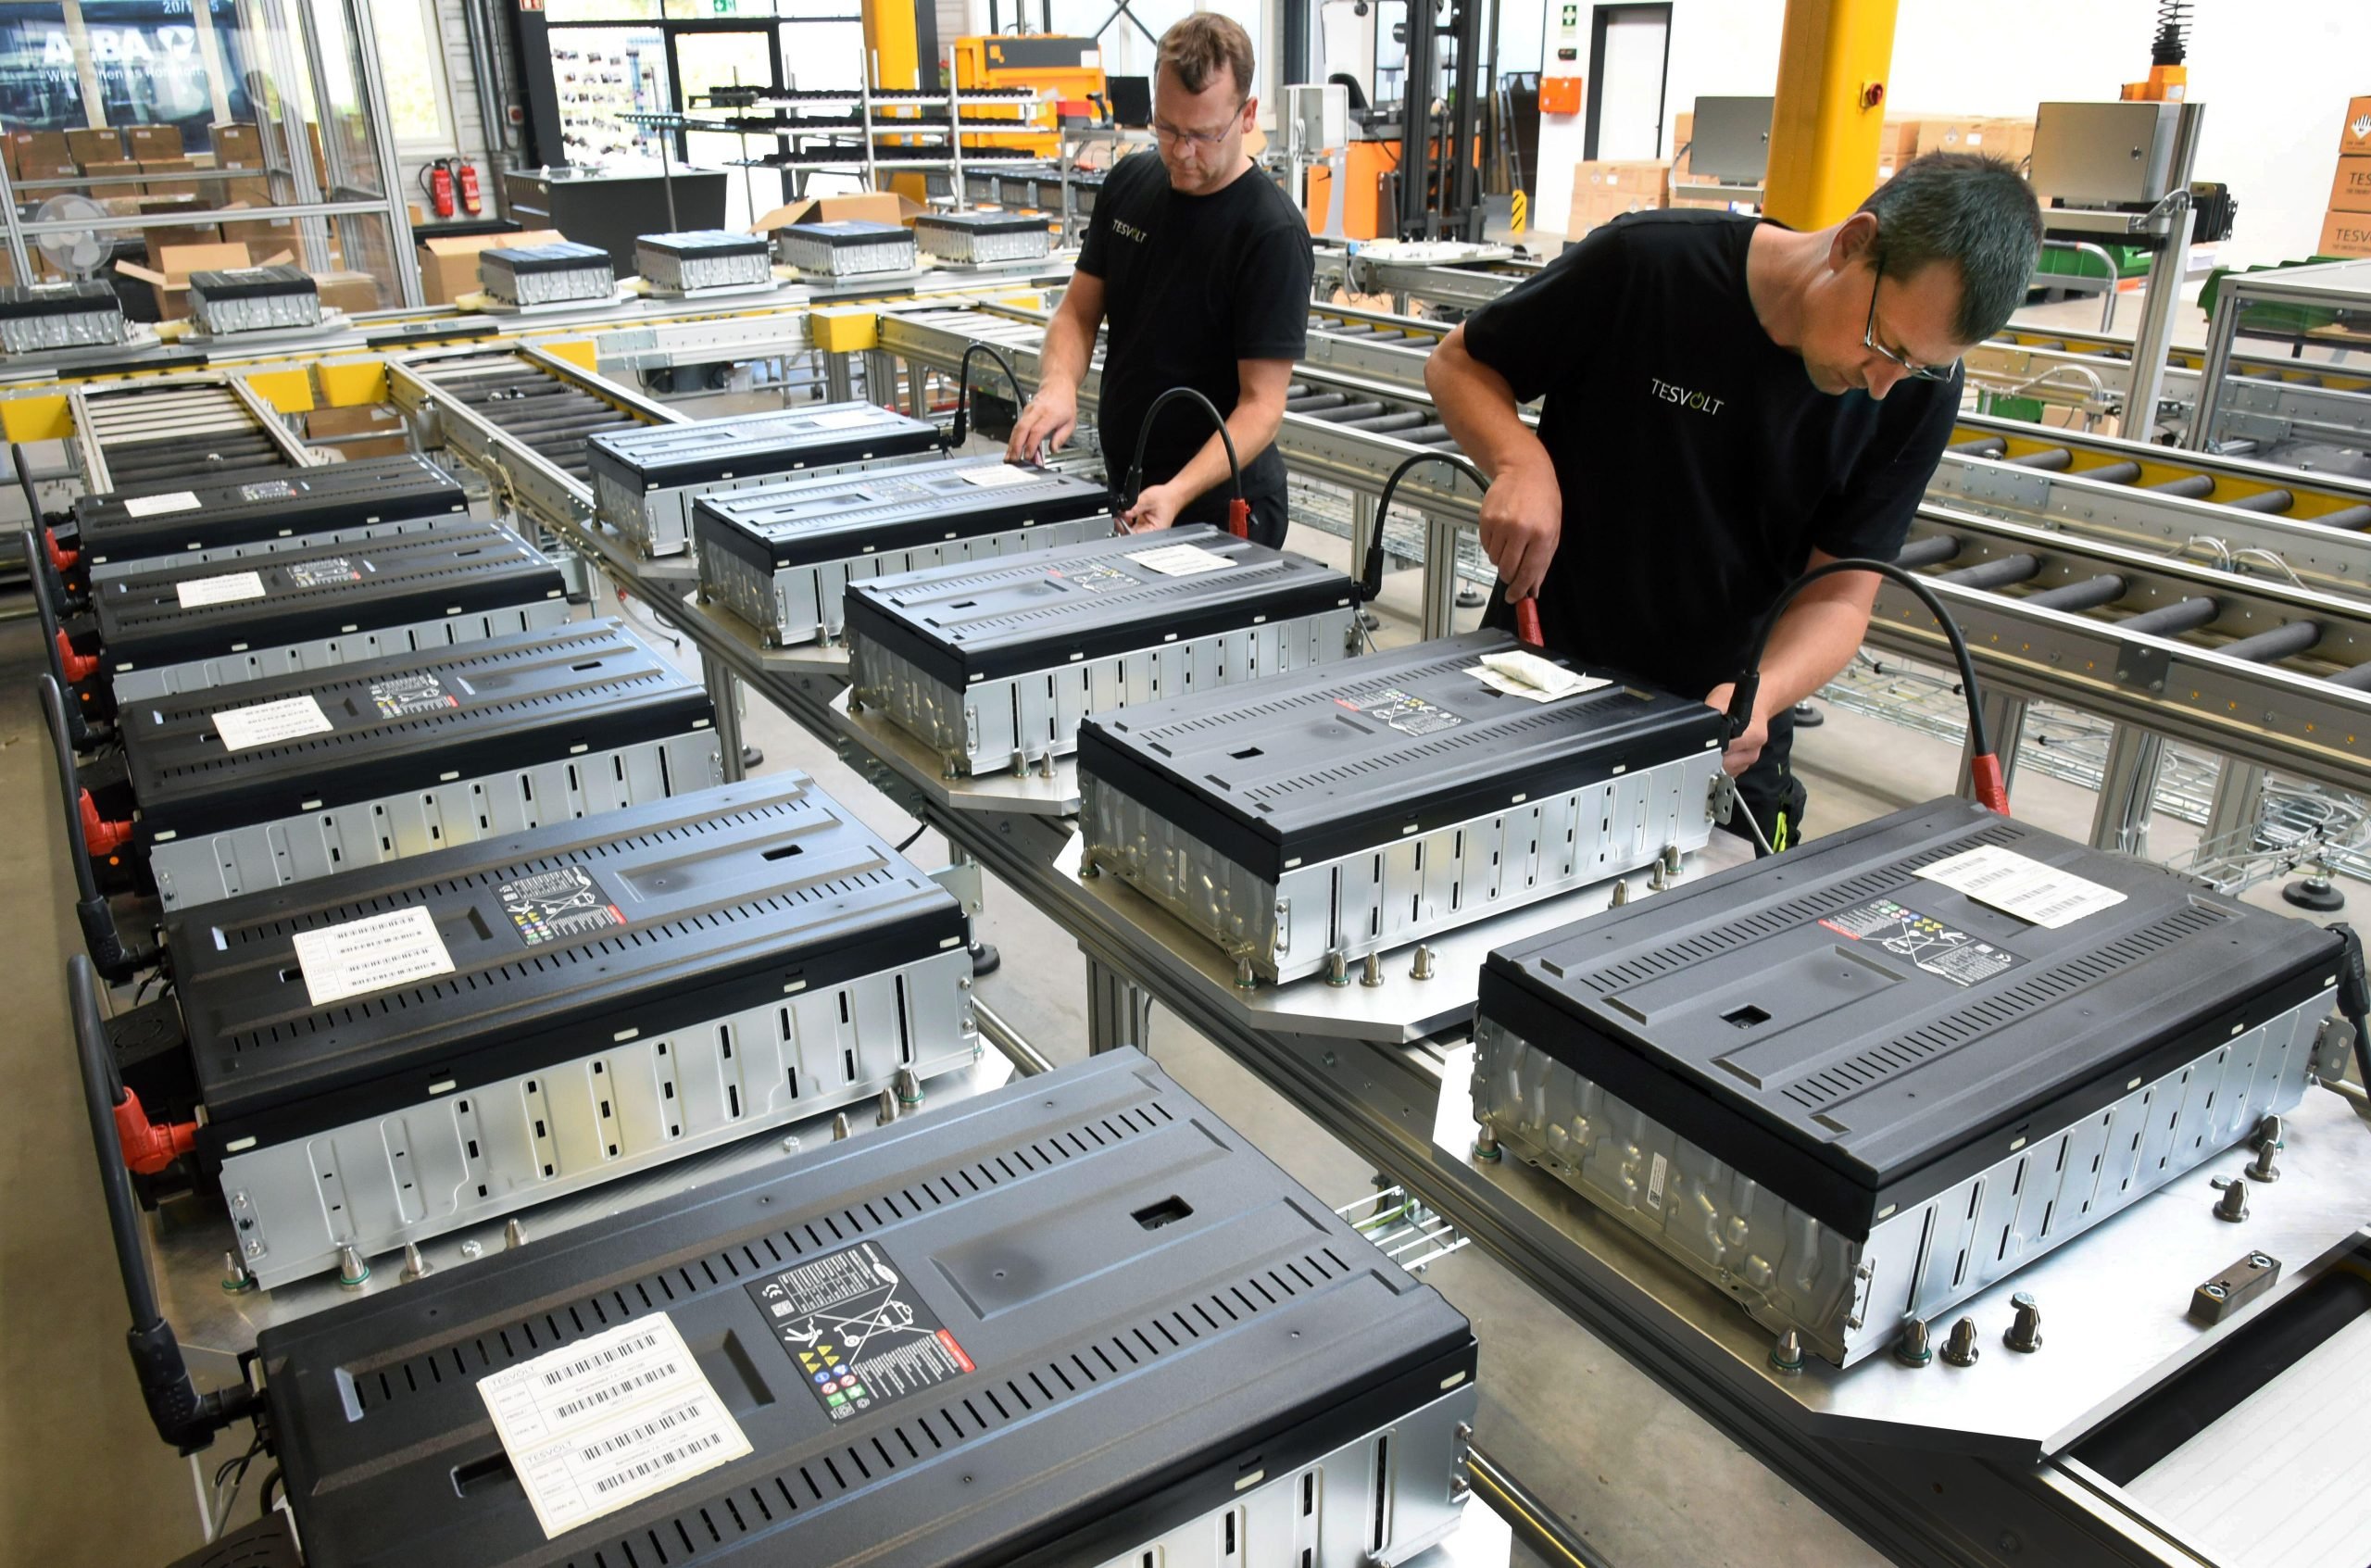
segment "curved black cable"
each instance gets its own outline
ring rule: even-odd
[[[1170,400],[1183,396],[1198,403],[1211,418],[1223,445],[1230,469],[1234,503],[1243,503],[1242,476],[1236,451],[1224,419],[1211,399],[1193,387],[1177,386],[1160,394],[1148,408],[1143,420],[1123,490],[1117,498],[1121,513],[1133,508],[1142,489],[1143,458],[1157,414]]]
[[[1390,503],[1402,478],[1413,469],[1427,462],[1439,462],[1469,476],[1486,493],[1491,481],[1470,460],[1456,453],[1424,451],[1412,454],[1398,464],[1384,483],[1378,501],[1367,555],[1356,583],[1361,603],[1373,602],[1381,593],[1385,558],[1384,536]]]
[[[959,362],[957,404],[947,449],[951,450],[963,445],[969,436],[969,378],[972,355],[985,352],[1000,365],[1013,389],[1017,402],[1025,401],[1027,395],[1022,384],[1016,369],[1010,358],[995,345],[983,341],[975,341],[968,345]]]

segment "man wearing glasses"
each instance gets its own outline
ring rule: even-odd
[[[1961,397],[1960,356],[2001,327],[2024,298],[2041,237],[2036,200],[2009,164],[1972,155],[1942,154],[1913,160],[1838,225],[1805,233],[1749,217],[1700,210],[1640,212],[1599,228],[1453,332],[1427,363],[1426,381],[1449,430],[1494,481],[1481,509],[1482,541],[1508,596],[1537,597],[1543,635],[1554,648],[1725,706],[1753,633],[1784,587],[1802,571],[1838,557],[1893,558],[1951,433]],[[1725,757],[1744,804],[1777,847],[1801,822],[1805,790],[1788,770],[1793,708],[1844,668],[1863,638],[1878,579],[1857,571],[1821,580],[1797,597],[1775,630],[1765,655],[1753,723]],[[1544,397],[1536,433],[1517,417],[1517,404]]]
[[[1243,144],[1256,114],[1251,42],[1240,24],[1215,13],[1199,13],[1169,28],[1159,47],[1152,119],[1160,157],[1125,157],[1106,176],[1068,292],[1044,339],[1040,386],[1016,423],[1008,456],[1022,459],[1066,441],[1077,420],[1076,394],[1100,322],[1110,318],[1098,417],[1107,470],[1116,481],[1131,468],[1147,408],[1163,391],[1184,385],[1202,392],[1224,418],[1239,461],[1254,540],[1280,545],[1286,528],[1285,469],[1273,446],[1294,364],[1303,352],[1313,262],[1306,222],[1275,184],[1257,171]],[[1227,454],[1203,409],[1179,398],[1163,407],[1143,454],[1147,484],[1123,521],[1136,532],[1197,521],[1224,526],[1232,495]]]

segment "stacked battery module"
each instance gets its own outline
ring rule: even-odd
[[[1109,536],[1109,495],[1104,485],[1049,470],[967,458],[841,477],[793,481],[697,500],[693,518],[703,589],[778,646],[833,641],[842,633],[845,593],[849,582]]]
[[[592,437],[585,450],[599,517],[650,557],[679,554],[690,546],[690,516],[696,497],[735,493],[801,472],[834,473],[869,465],[916,458],[938,448],[936,427],[871,403],[841,402],[681,424],[659,425]]]
[[[130,334],[119,297],[105,282],[84,281],[0,287],[0,354],[19,355],[123,344]]]
[[[1723,716],[1700,703],[1599,676],[1545,702],[1491,667],[1536,659],[1505,634],[1485,631],[1085,720],[1077,740],[1084,862],[1119,877],[1225,950],[1245,980],[1291,980],[1697,850],[1709,839],[1725,734]],[[1539,681],[1573,672],[1541,659]]]
[[[218,336],[249,332],[302,329],[318,325],[322,316],[317,283],[309,274],[292,265],[280,264],[191,273],[188,282],[191,320],[200,331]]]
[[[914,221],[914,236],[922,256],[931,260],[963,265],[980,265],[1043,258],[1050,252],[1050,228],[1046,219],[999,211],[920,214]]]
[[[1043,766],[1073,751],[1084,716],[1248,682],[1346,658],[1354,636],[1354,584],[1332,569],[1202,526],[1142,536],[1085,542],[992,560],[851,583],[846,592],[851,680],[857,701],[879,709],[938,753],[949,775]]]
[[[703,231],[641,236],[635,245],[637,270],[654,288],[672,294],[696,294],[723,288],[740,288],[769,284],[772,280],[771,249],[765,237],[726,231]]]
[[[331,1267],[345,1246],[366,1257],[741,1139],[792,1119],[876,1095],[906,1069],[923,1078],[972,1060],[965,917],[956,900],[797,773],[778,774],[168,913],[164,936],[205,1114],[196,1157],[218,1173],[246,1267],[268,1287]]]
[[[2237,1143],[2303,1097],[2319,1025],[2334,1005],[2342,948],[2337,935],[2248,907],[2160,866],[2082,847],[1960,800],[1941,800],[1819,837],[1801,847],[1492,953],[1480,989],[1473,1087],[1474,1112],[1509,1146],[1821,1357],[1847,1365],[1891,1343],[1907,1319],[1933,1319]]]
[[[913,270],[918,264],[914,233],[900,224],[856,220],[793,224],[774,231],[779,261],[809,275],[828,277],[851,277]]]
[[[606,302],[616,294],[613,264],[608,252],[597,246],[570,241],[539,245],[490,249],[480,254],[479,273],[482,289],[493,299],[514,307],[531,307],[571,302]]]

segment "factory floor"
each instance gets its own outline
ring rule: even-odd
[[[159,1568],[200,1545],[192,1469],[156,1441],[135,1391],[124,1351],[125,1310],[92,1168],[92,1149],[73,1067],[61,977],[77,939],[69,912],[73,896],[47,741],[32,696],[39,640],[31,621],[0,623],[0,801],[25,831],[0,837],[0,892],[16,951],[0,976],[0,1008],[19,1021],[7,1054],[11,1115],[0,1155],[0,1562],[51,1567]],[[1851,1568],[1882,1561],[1848,1532],[1488,1258],[1468,1249],[1433,1264],[1427,1277],[1472,1319],[1484,1356],[1477,1438],[1616,1568]],[[1956,765],[1955,746],[1832,707],[1825,724],[1800,734],[1798,763],[1812,790],[1812,837],[1949,790]],[[1209,1044],[1156,1009],[1149,1049],[1169,1073],[1329,1203],[1367,1193],[1373,1172]],[[1085,1054],[1084,975],[1073,947],[1047,918],[991,883],[982,931],[1009,959],[979,994],[1056,1063]],[[747,738],[765,751],[765,769],[804,768],[878,832],[901,840],[912,824],[810,736],[754,700],[746,721]],[[2078,838],[2088,835],[2093,797],[2077,786],[2034,775],[2017,783],[2019,816]],[[1400,572],[1388,584],[1385,642],[1408,640],[1417,576]],[[2162,859],[2196,837],[2188,824],[2159,818],[2151,847]],[[1339,562],[1343,543],[1301,530],[1294,546]],[[944,863],[945,845],[928,834],[910,852],[924,867]],[[236,1506],[239,1522],[253,1517],[259,1471]],[[2066,320],[2097,320],[2097,301],[2076,301]],[[2254,888],[2250,900],[2279,909],[2277,883]],[[227,1439],[202,1457],[207,1471],[233,1453]],[[2193,311],[2179,335],[2193,342],[2202,332]],[[2371,890],[2351,886],[2358,909]]]

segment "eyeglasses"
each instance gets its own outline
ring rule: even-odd
[[[1864,347],[1901,369],[1911,377],[1927,382],[1947,383],[1952,380],[1961,363],[1956,359],[1939,366],[1922,366],[1877,343],[1874,335],[1875,315],[1877,289],[1883,279],[1882,263],[1873,263],[1873,286],[1868,316],[1864,330]]]
[[[1156,118],[1151,120],[1151,128],[1158,138],[1170,144],[1185,144],[1198,149],[1216,149],[1238,128],[1234,122],[1216,132],[1188,131],[1171,126]]]

